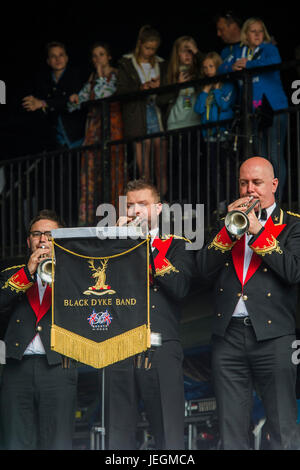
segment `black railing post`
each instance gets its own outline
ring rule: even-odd
[[[245,160],[253,155],[253,123],[252,119],[253,115],[253,104],[252,81],[252,74],[244,70],[243,76],[242,99],[242,123],[243,145],[243,150],[242,159]]]

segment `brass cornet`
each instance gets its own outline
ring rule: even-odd
[[[141,235],[145,235],[148,234],[149,230],[148,223],[147,219],[143,218],[140,216],[136,216],[136,217],[126,225],[129,227],[135,227],[138,229],[139,229]]]
[[[260,218],[261,212],[261,207],[259,199],[256,199],[251,205],[245,204],[239,207],[248,207],[246,211],[244,212],[237,209],[229,212],[225,218],[225,226],[229,233],[235,236],[240,237],[248,231],[250,223],[247,215],[253,210],[255,206],[259,203],[259,213],[258,218]]]
[[[137,216],[126,225],[128,226],[136,226],[134,227],[140,226],[143,220],[140,216]]]
[[[44,259],[39,263],[37,271],[39,276],[40,276],[41,280],[49,284],[52,284],[52,258],[50,258],[46,255],[43,255],[40,257]],[[55,264],[55,260],[53,260],[54,265]],[[46,246],[42,246],[43,249]]]

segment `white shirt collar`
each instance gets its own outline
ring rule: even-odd
[[[152,249],[153,249],[152,245],[154,240],[157,236],[159,232],[159,227],[157,227],[149,231],[149,233],[151,237],[151,245]]]
[[[44,286],[41,279],[39,275],[37,273],[37,279],[39,295],[40,303],[41,305],[43,298],[47,285],[47,283],[44,283]]]
[[[276,207],[276,202],[275,201],[272,205],[267,208],[266,207],[267,215],[267,220],[275,209]]]

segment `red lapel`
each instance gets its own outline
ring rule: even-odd
[[[52,298],[51,291],[52,293],[51,288],[47,285],[45,292],[43,297],[42,304],[40,304],[38,288],[38,285],[36,281],[31,288],[27,290],[26,294],[29,302],[37,318],[37,323],[36,321],[37,324],[49,309],[51,306],[51,296]]]
[[[243,285],[243,267],[244,263],[245,243],[245,234],[243,237],[238,240],[232,249],[232,255],[233,261],[235,268],[236,273],[242,285]]]
[[[163,240],[158,237],[156,237],[153,242],[152,245],[155,248],[157,248],[158,252],[154,259],[154,266],[157,271],[163,268],[163,266],[164,266],[168,265],[168,261],[165,257],[166,254],[168,250],[173,239],[173,237],[171,237],[165,240]],[[152,269],[151,262],[149,266],[150,276],[150,281],[151,285],[153,282],[152,273]],[[151,245],[150,247],[151,250]]]
[[[52,289],[47,284],[46,290],[45,290],[41,306],[40,307],[39,315],[37,319],[37,322],[39,322],[41,318],[45,315],[50,308],[51,307],[52,297]]]
[[[272,217],[269,217],[265,225],[265,228],[277,239],[278,236],[281,232],[286,226],[286,224],[277,224],[275,225],[272,219]]]
[[[245,236],[243,236],[235,245],[232,249],[232,254],[233,262],[235,267],[236,273],[240,281],[242,286],[248,282],[249,280],[257,270],[262,262],[262,258],[255,253],[252,254],[251,260],[244,283],[243,282],[243,268],[244,264],[245,242]],[[276,239],[281,232],[285,228],[286,224],[275,225],[271,217],[269,217],[265,225],[265,229],[270,232]]]
[[[172,237],[165,240],[163,240],[158,237],[154,239],[152,246],[158,249],[158,254],[155,256],[154,261],[155,268],[159,269],[160,268],[165,264],[165,256],[168,250],[173,239]]]
[[[251,259],[249,267],[247,273],[244,283],[245,285],[248,281],[253,275],[259,267],[262,261],[261,257],[259,256],[255,253],[253,253]]]

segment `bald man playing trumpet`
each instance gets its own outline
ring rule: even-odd
[[[297,307],[298,283],[300,279],[300,215],[283,211],[275,201],[278,179],[274,177],[273,167],[266,158],[254,157],[244,161],[240,168],[239,179],[240,198],[228,206],[228,213],[237,210],[245,213],[254,200],[260,200],[247,215],[249,223],[247,231],[240,236],[236,236],[227,230],[223,218],[205,246],[196,254],[197,266],[200,274],[211,281],[214,291],[214,317],[212,343],[212,364],[214,387],[217,403],[222,449],[249,449],[254,446],[250,438],[251,417],[253,402],[253,390],[257,392],[262,400],[266,417],[266,425],[271,449],[296,449],[300,448],[297,424],[297,409],[295,389],[296,377],[296,365],[292,359],[295,337],[295,319]]]

